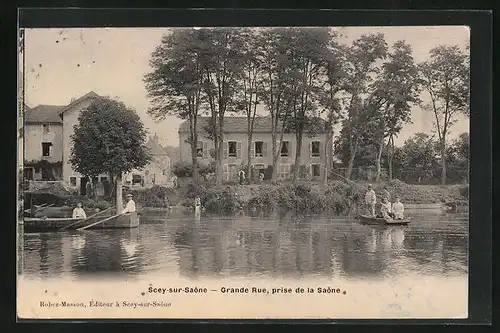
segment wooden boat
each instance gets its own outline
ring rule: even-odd
[[[374,217],[365,215],[361,215],[358,217],[362,224],[363,223],[368,224],[389,225],[406,225],[410,223],[410,221],[407,217],[403,220],[388,219],[379,217]]]
[[[75,223],[84,219],[51,217],[43,218],[31,218],[25,217],[23,226],[25,232],[59,231],[61,229],[68,226],[67,230],[74,230],[91,224],[106,218],[106,216],[100,216],[90,219],[89,219],[82,223]],[[136,212],[118,216],[89,228],[94,230],[99,229],[130,228],[137,228],[139,225],[139,216]]]

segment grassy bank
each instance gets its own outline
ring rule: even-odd
[[[137,204],[142,207],[161,207],[176,206],[193,207],[195,197],[200,197],[203,207],[210,212],[229,213],[243,209],[294,211],[306,214],[321,213],[328,213],[336,215],[344,215],[357,214],[363,206],[363,200],[366,189],[366,184],[357,184],[340,181],[334,181],[325,186],[304,183],[292,184],[284,184],[280,186],[266,184],[260,185],[237,185],[216,187],[199,184],[188,183],[178,189],[164,188],[158,186],[136,192]],[[374,189],[378,194],[385,186],[390,193],[392,197],[400,196],[403,203],[414,204],[426,204],[467,200],[468,194],[468,185],[435,186],[431,185],[410,185],[396,180],[388,183],[374,184]]]

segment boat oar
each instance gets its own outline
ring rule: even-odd
[[[115,214],[117,215],[112,216],[96,222],[81,228],[77,229],[77,231],[80,231],[85,230],[91,227],[102,223],[117,217],[121,215],[122,214]]]
[[[114,207],[109,207],[109,208],[102,211],[96,213],[82,220],[79,220],[74,222],[69,225],[62,227],[64,228],[59,229],[59,231],[62,231],[79,223],[87,221],[92,218],[97,216],[109,210]]]

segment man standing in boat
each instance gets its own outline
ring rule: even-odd
[[[85,219],[86,218],[86,214],[83,208],[82,207],[82,203],[78,201],[76,209],[75,207],[72,214],[72,218],[76,219],[77,218]]]
[[[127,202],[125,207],[121,214],[136,212],[136,205],[133,199],[133,195],[129,193],[129,194],[126,195],[126,198]]]
[[[375,214],[376,196],[376,195],[373,189],[372,188],[372,184],[368,184],[368,189],[365,195],[365,203],[368,211],[368,215],[373,216],[374,218]]]

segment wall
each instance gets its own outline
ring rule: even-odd
[[[325,150],[324,152],[327,136],[326,134],[319,134],[311,138],[304,134],[301,150],[301,156],[300,165],[306,165],[309,170],[311,164],[320,164],[320,174],[319,178],[323,177],[324,172]],[[242,142],[237,144],[241,148],[241,156],[235,157],[224,158],[222,165],[228,164],[235,165],[237,169],[242,164],[246,165],[247,161],[247,133],[226,133],[224,139],[225,143],[231,141]],[[272,164],[272,141],[270,133],[254,133],[252,137],[252,141],[263,141],[267,147],[264,157],[255,157],[254,152],[252,158],[252,165],[258,164],[262,164],[266,167]],[[283,141],[289,141],[289,157],[280,157],[278,160],[278,173],[280,169],[279,164],[289,165],[290,171],[295,162],[296,137],[294,133],[283,134]],[[180,132],[179,137],[180,153],[181,161],[191,164],[191,147],[186,141],[189,134]],[[310,146],[312,141],[320,141],[320,157],[312,157],[310,153]],[[198,140],[204,142],[203,147],[209,150],[214,148],[214,142],[199,132]],[[205,154],[206,158],[199,158],[200,164],[206,163],[211,159],[209,154]]]
[[[154,185],[170,185],[170,161],[168,156],[162,158],[160,157],[154,157],[155,161],[148,164],[147,166],[140,170],[136,169],[129,173],[130,177],[129,178],[133,175],[139,175],[143,177],[144,181],[144,186],[149,187],[153,186],[153,177],[155,181]],[[124,183],[125,183],[127,175],[124,175]]]
[[[76,177],[76,186],[71,186],[73,187],[80,188],[81,181],[80,179],[82,176],[77,172],[73,170],[72,166],[69,161],[71,154],[71,149],[73,145],[71,137],[73,133],[73,126],[77,124],[80,111],[84,109],[89,106],[93,99],[86,99],[71,107],[73,108],[66,111],[63,116],[63,125],[62,136],[64,144],[62,153],[63,165],[63,180],[66,185],[70,186],[70,177]],[[105,177],[108,175],[102,174],[98,177]]]
[[[42,124],[26,124],[24,130],[24,161],[37,160],[46,160],[50,162],[57,162],[62,161],[63,153],[63,128],[62,124],[55,124],[50,124],[50,129],[49,133],[43,133],[43,128]],[[52,142],[51,156],[47,157],[42,157],[42,142]]]

